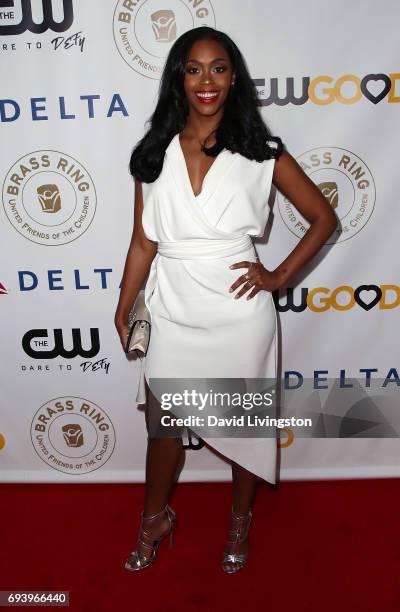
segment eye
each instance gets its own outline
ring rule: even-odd
[[[186,73],[191,74],[196,74],[199,70],[200,69],[194,66],[190,66],[185,69],[185,71]],[[227,67],[222,65],[221,66],[217,66],[213,69],[218,73],[222,73],[226,71],[227,69]]]

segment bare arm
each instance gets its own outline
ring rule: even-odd
[[[243,268],[247,266],[250,285],[243,274],[232,285],[231,291],[245,283],[235,297],[240,297],[250,289],[247,299],[251,299],[261,290],[273,291],[285,285],[306,263],[312,259],[321,248],[337,226],[337,218],[328,202],[296,161],[288,152],[284,151],[274,165],[273,183],[283,195],[287,197],[310,224],[310,227],[292,251],[274,271],[268,271],[260,262],[250,267],[250,262],[242,261],[232,265],[231,268]]]
[[[280,192],[290,200],[296,208],[310,224],[310,227],[291,253],[274,271],[280,278],[279,286],[285,284],[308,262],[316,255],[337,226],[337,218],[330,205],[313,182],[305,173],[293,157],[285,151],[275,163],[273,182]]]
[[[142,224],[143,204],[143,196],[141,183],[135,179],[134,220],[134,226],[132,236],[125,263],[120,294],[114,320],[122,345],[125,344],[128,327],[128,314],[141,288],[149,273],[152,262],[157,252],[157,243],[150,240],[145,236]]]

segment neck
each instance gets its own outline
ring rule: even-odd
[[[193,116],[189,113],[186,124],[181,133],[189,140],[196,140],[202,143],[212,135],[217,129],[221,119],[220,113],[217,113],[217,116],[210,117],[198,116]]]

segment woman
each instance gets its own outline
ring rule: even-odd
[[[235,44],[226,34],[208,27],[199,27],[185,33],[176,40],[167,58],[160,85],[159,99],[151,120],[151,127],[131,154],[130,171],[135,180],[134,230],[127,256],[115,322],[123,346],[126,342],[128,313],[146,279],[146,303],[151,313],[152,325],[150,342],[141,379],[145,395],[138,393],[139,404],[146,398],[146,424],[148,433],[160,420],[160,405],[146,382],[151,378],[208,377],[274,377],[276,373],[276,315],[271,292],[285,285],[321,248],[336,226],[336,216],[318,189],[284,148],[280,139],[271,135],[258,110],[256,91],[241,53]],[[233,495],[230,526],[221,568],[227,573],[233,573],[244,567],[248,554],[248,536],[258,478],[275,483],[276,439],[227,439],[215,437],[204,441],[232,461]],[[176,437],[148,437],[144,509],[136,548],[127,559],[125,568],[130,571],[140,570],[153,563],[159,543],[168,534],[171,539],[177,516],[167,503],[183,452],[181,432],[177,431]],[[273,271],[267,270],[256,255],[250,236],[262,236],[266,225],[271,181],[291,201],[311,225],[291,254]]]

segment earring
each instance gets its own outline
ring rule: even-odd
[[[232,81],[231,83],[231,87],[234,86],[235,82],[236,81]]]

